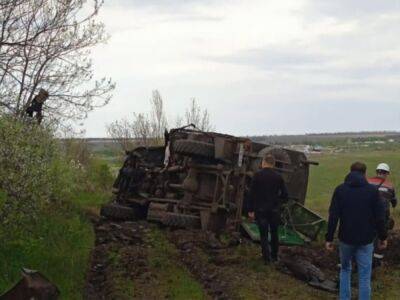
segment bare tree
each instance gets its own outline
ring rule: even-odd
[[[189,107],[186,111],[185,115],[185,119],[187,124],[193,124],[198,128],[203,131],[211,131],[214,129],[212,123],[211,125],[210,117],[209,113],[207,109],[201,109],[195,98],[192,98]]]
[[[103,24],[95,20],[96,16],[103,4],[103,0],[2,0],[0,4],[0,111],[5,111],[21,118],[37,92],[41,87],[49,92],[51,98],[44,104],[50,116],[61,120],[66,119],[82,119],[86,117],[88,112],[109,102],[115,84],[108,78],[93,80],[93,71],[90,56],[90,49],[94,46],[107,40]]]
[[[176,128],[182,127],[183,125],[184,120],[182,116],[181,115],[177,115],[179,116],[176,116],[174,125],[175,125]]]
[[[127,119],[125,118],[119,121],[115,121],[108,125],[107,126],[107,130],[108,136],[112,138],[116,143],[120,145],[123,150],[130,150],[135,145],[149,146],[162,144],[164,137],[164,131],[168,126],[168,122],[164,108],[164,102],[158,90],[154,90],[150,101],[151,109],[150,114],[140,113],[134,113],[132,119]],[[185,114],[185,118],[178,115],[175,120],[175,127],[182,127],[184,119],[187,124],[193,124],[202,131],[212,131],[213,127],[210,120],[210,116],[207,109],[202,109],[194,98],[192,97],[190,105]]]
[[[124,118],[119,121],[118,120],[111,123],[111,124],[107,125],[107,135],[113,139],[115,143],[119,144],[122,149],[122,150],[127,151],[133,148],[135,144],[134,142],[134,138],[133,134],[132,125],[128,119]]]
[[[130,150],[136,145],[146,146],[159,145],[163,142],[164,132],[168,125],[167,118],[165,112],[162,98],[158,90],[154,90],[152,93],[152,97],[150,100],[151,110],[149,114],[141,113],[134,113],[132,119],[125,118],[119,121],[115,121],[108,125],[107,126],[107,133],[116,143],[120,145],[123,150]]]
[[[142,113],[137,113],[139,114],[134,114],[134,117],[132,125],[133,134],[135,139],[135,142],[139,145],[145,146],[149,146],[154,143],[154,140],[152,134],[151,122],[147,115]]]
[[[164,132],[165,130],[168,126],[168,124],[166,116],[164,109],[163,100],[158,90],[154,90],[152,93],[152,97],[150,101],[152,109],[150,114],[151,120],[151,131],[152,129],[151,137],[155,139],[156,139],[156,143],[162,143]]]

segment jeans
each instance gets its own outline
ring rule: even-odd
[[[365,245],[360,246],[350,245],[340,242],[340,259],[341,263],[340,280],[340,300],[351,300],[351,279],[352,263],[353,257],[357,264],[358,274],[359,300],[367,300],[371,299],[371,277],[372,265],[373,251],[374,247],[372,243]]]
[[[279,219],[279,215],[275,212],[265,212],[261,214],[256,214],[256,218],[257,224],[259,228],[260,234],[260,239],[262,251],[262,255],[265,262],[275,261],[278,259],[279,241],[278,233]],[[271,235],[271,243],[269,243],[269,231]]]

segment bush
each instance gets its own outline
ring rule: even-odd
[[[0,208],[0,225],[10,227],[19,227],[25,223],[29,223],[35,219],[39,211],[48,204],[68,196],[70,192],[70,187],[73,182],[73,170],[68,164],[63,161],[57,141],[54,139],[52,130],[47,128],[28,123],[23,123],[9,117],[0,117],[0,189],[4,192],[6,196]]]
[[[108,165],[100,160],[95,158],[92,158],[86,170],[88,175],[87,182],[91,183],[91,184],[95,186],[91,187],[96,190],[109,191],[113,182],[114,179],[112,174]]]
[[[62,144],[54,137],[53,129],[44,127],[31,123],[24,123],[9,117],[0,117],[0,188],[5,194],[0,201],[0,226],[18,227],[29,224],[36,219],[39,212],[48,205],[53,205],[58,202],[69,201],[77,192],[109,190],[113,181],[113,177],[107,164],[91,156],[84,142],[77,140],[64,140]]]
[[[24,267],[40,270],[55,284],[60,288],[62,299],[81,299],[89,255],[94,242],[94,234],[91,226],[82,213],[82,208],[98,206],[108,200],[108,194],[103,192],[111,186],[112,176],[107,165],[90,155],[86,150],[84,144],[75,145],[73,141],[66,147],[56,138],[52,129],[29,123],[24,123],[8,117],[0,117],[0,271],[0,291],[8,290],[20,277],[20,268]]]

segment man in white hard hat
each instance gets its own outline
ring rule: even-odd
[[[384,203],[386,211],[387,225],[388,229],[392,229],[394,225],[394,221],[390,217],[390,203],[393,208],[397,205],[397,201],[393,184],[389,181],[388,177],[390,174],[390,166],[386,163],[379,163],[376,169],[376,176],[368,179],[369,183],[376,186],[379,190],[381,199]]]

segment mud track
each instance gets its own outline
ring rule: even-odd
[[[141,299],[156,299],[169,298],[168,295],[159,295],[156,288],[158,275],[150,266],[149,251],[154,246],[151,237],[151,232],[157,226],[144,221],[134,222],[114,222],[103,219],[94,220],[94,225],[96,237],[95,247],[91,255],[91,264],[87,277],[87,282],[85,290],[85,299],[131,299],[133,295],[128,295],[127,291],[121,291],[119,280],[135,282],[134,298]],[[180,257],[174,263],[179,264],[193,274],[193,277],[199,281],[204,289],[206,298],[213,299],[234,299],[235,297],[229,293],[229,280],[218,271],[218,265],[239,262],[235,257],[227,255],[228,247],[223,245],[213,236],[200,231],[177,230],[173,231],[165,229],[165,234],[171,245],[175,245]],[[209,257],[208,253],[215,254]],[[207,248],[207,253],[202,250]]]
[[[233,238],[224,243],[220,242],[213,234],[194,230],[176,230],[167,232],[167,237],[180,251],[180,258],[182,262],[202,285],[209,296],[214,299],[234,299],[238,297],[235,294],[235,279],[234,277],[238,275],[233,272],[226,272],[229,265],[240,265],[240,257],[236,254],[233,247],[240,242],[238,238]]]
[[[152,250],[155,246],[153,231],[159,231],[168,244],[173,247],[176,254],[171,263],[185,269],[202,287],[205,299],[244,299],[248,296],[246,291],[251,289],[251,295],[258,299],[275,299],[280,298],[280,288],[266,287],[265,280],[281,280],[270,276],[272,269],[262,269],[261,273],[259,268],[265,268],[261,263],[258,246],[238,235],[218,239],[212,234],[194,230],[172,230],[168,228],[160,229],[154,224],[150,224],[144,221],[132,222],[113,222],[101,218],[93,221],[96,235],[95,247],[91,256],[91,265],[88,273],[84,299],[170,299],[174,297],[159,288],[161,279],[157,269],[151,266]],[[281,254],[285,256],[295,256],[307,259],[331,277],[336,277],[338,259],[336,253],[327,253],[319,246],[314,247],[281,247]],[[387,259],[386,264],[400,264],[400,258],[397,250],[400,245],[400,233],[396,231],[390,241],[392,250],[386,252]],[[330,299],[335,297],[325,292],[316,291],[311,299]],[[292,280],[292,288],[304,284],[287,276],[288,281]],[[306,299],[301,297],[297,299]]]
[[[91,255],[91,266],[87,278],[87,283],[85,291],[85,299],[124,299],[126,291],[122,291],[118,289],[119,285],[115,280],[127,281],[134,280],[141,284],[145,285],[150,282],[151,276],[148,271],[147,260],[147,249],[152,246],[145,241],[144,237],[149,230],[147,222],[110,222],[103,219],[100,219],[94,223],[95,232],[96,236],[95,247]]]

